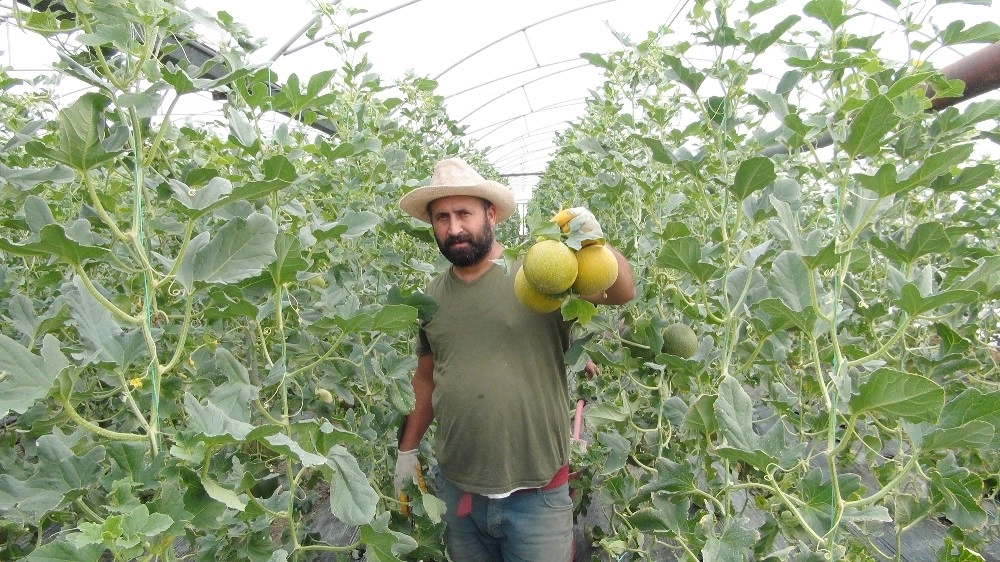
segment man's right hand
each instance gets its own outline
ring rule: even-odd
[[[396,462],[394,473],[394,487],[396,496],[401,502],[401,513],[405,516],[409,516],[409,497],[403,492],[409,482],[415,483],[422,492],[426,492],[426,486],[422,474],[417,449],[406,451],[399,451]]]

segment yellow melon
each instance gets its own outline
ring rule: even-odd
[[[523,267],[519,268],[515,276],[514,287],[515,294],[518,299],[523,305],[532,310],[539,313],[548,313],[557,310],[561,305],[565,296],[555,296],[542,293],[534,289],[526,279]]]
[[[546,239],[532,245],[525,254],[522,266],[526,279],[536,291],[549,295],[562,293],[568,290],[573,284],[577,276],[578,268],[576,255],[573,250],[564,243],[553,239]]]
[[[579,295],[596,295],[604,293],[615,281],[618,275],[618,262],[613,252],[605,246],[600,244],[595,244],[582,247],[576,254],[578,265],[578,273],[572,287]]]

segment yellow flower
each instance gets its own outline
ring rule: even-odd
[[[129,380],[128,383],[133,389],[137,389],[142,388],[144,382],[141,377],[136,377]]]

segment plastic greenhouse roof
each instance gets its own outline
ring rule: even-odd
[[[409,72],[436,79],[449,112],[506,178],[519,200],[525,200],[553,152],[555,135],[582,114],[590,90],[601,83],[601,71],[579,56],[583,53],[603,53],[623,48],[618,35],[636,43],[663,26],[682,38],[687,28],[686,17],[696,0],[373,0],[336,0],[333,4],[363,9],[340,22],[356,32],[372,32],[364,48],[375,71],[388,82]],[[251,62],[270,64],[282,81],[294,72],[303,78],[325,69],[338,69],[341,61],[328,59],[336,51],[322,46],[328,23],[311,41],[305,33],[314,20],[317,2],[310,0],[287,0],[279,3],[256,0],[187,0],[186,5],[214,14],[224,10],[265,45],[252,55]],[[7,24],[0,45],[3,61],[13,75],[45,72],[53,63],[14,26]],[[1000,20],[1000,7],[962,5],[935,12],[935,16],[975,23]],[[801,14],[806,0],[779,0],[778,6],[752,20],[762,29],[793,13]],[[222,105],[206,96],[184,111],[187,118],[220,118]],[[940,69],[983,46],[971,45],[939,51],[933,64]],[[865,33],[877,33],[885,23],[875,17],[857,23]],[[763,67],[760,80],[777,80],[782,71]],[[0,18],[9,13],[13,0],[1,0]],[[867,10],[887,9],[884,2],[869,2]],[[203,45],[213,47],[213,38],[205,35]],[[805,17],[801,25],[819,25]],[[935,22],[943,28],[948,22]]]

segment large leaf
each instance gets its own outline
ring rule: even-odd
[[[118,323],[113,314],[90,293],[79,276],[75,276],[72,283],[64,284],[62,288],[64,297],[69,305],[71,320],[84,340],[87,348],[99,361],[115,363],[120,366],[127,366],[139,357],[148,353],[142,334],[138,328],[126,332]]]
[[[663,267],[675,269],[689,273],[702,282],[709,280],[718,272],[718,267],[709,263],[701,261],[701,246],[694,237],[679,238],[667,240],[663,242],[657,264]]]
[[[78,547],[63,539],[57,540],[47,543],[32,551],[23,561],[28,562],[99,562],[106,549],[101,545],[90,545]]]
[[[808,269],[801,256],[791,251],[784,251],[774,259],[768,279],[768,286],[772,294],[779,298],[790,309],[794,311],[802,311],[813,307],[813,294],[817,294],[818,298],[822,298],[823,293],[814,273]]]
[[[991,446],[1000,447],[1000,391],[984,393],[977,389],[971,387],[947,402],[942,409],[939,426],[945,429],[956,429],[964,427],[971,422],[977,421],[986,423],[994,428],[994,437]]]
[[[338,445],[331,448],[327,454],[327,465],[330,469],[330,512],[341,521],[349,525],[366,525],[374,519],[379,497],[370,484],[367,477],[360,468],[356,459],[343,447]]]
[[[170,179],[168,183],[174,199],[181,203],[186,209],[193,211],[202,211],[217,203],[233,191],[233,185],[229,180],[219,177],[212,177],[205,185],[198,188],[191,187],[175,179]]]
[[[75,171],[59,163],[49,168],[10,168],[0,163],[0,178],[22,190],[32,189],[42,183],[65,184],[74,181],[76,177]]]
[[[204,437],[206,441],[213,443],[230,443],[244,440],[255,428],[250,424],[234,419],[216,405],[207,400],[199,402],[192,394],[184,394],[184,407],[188,417],[188,425],[191,430]]]
[[[707,562],[728,562],[738,560],[753,560],[753,547],[760,538],[759,532],[751,525],[748,517],[726,517],[721,530],[717,535],[713,530],[709,531],[705,546],[702,551],[702,561]]]
[[[275,245],[276,257],[268,269],[274,284],[279,286],[296,280],[296,274],[309,269],[309,263],[301,256],[301,245],[297,237],[287,232],[278,233]]]
[[[229,350],[223,347],[218,347],[215,352],[214,363],[209,367],[226,376],[226,382],[218,385],[209,396],[209,401],[218,407],[229,416],[239,421],[248,423],[251,419],[251,413],[250,402],[259,397],[259,387],[251,384],[248,370]]]
[[[848,135],[844,142],[843,147],[851,158],[874,155],[881,150],[884,136],[898,124],[899,118],[895,115],[893,103],[883,95],[877,95],[866,102],[850,124]]]
[[[817,19],[824,23],[832,30],[836,30],[846,22],[848,18],[845,14],[845,5],[843,0],[811,0],[806,5],[803,10],[806,15]]]
[[[9,412],[24,413],[37,401],[46,396],[61,372],[69,363],[61,351],[59,341],[53,335],[46,335],[43,339],[41,356],[35,355],[23,346],[6,336],[0,334],[0,411],[4,416]]]
[[[263,179],[251,181],[235,186],[229,194],[202,210],[203,213],[238,201],[252,201],[270,194],[292,185],[298,177],[295,167],[284,155],[276,155],[268,158],[262,165]]]
[[[753,193],[763,189],[776,180],[776,176],[773,163],[769,158],[761,156],[748,159],[742,162],[737,170],[733,184],[728,189],[741,201]]]
[[[258,274],[276,258],[275,244],[277,236],[277,224],[268,216],[261,213],[253,213],[246,219],[238,217],[231,219],[213,236],[193,253],[193,258],[182,263],[182,268],[190,267],[190,278],[195,281],[202,281],[210,283],[234,283]]]
[[[870,412],[893,415],[915,422],[937,420],[944,405],[944,389],[934,381],[922,376],[886,368],[881,368],[872,373],[870,377],[859,385],[858,393],[851,397],[849,404],[852,413],[859,414]]]
[[[101,446],[92,447],[81,456],[77,455],[61,437],[52,434],[40,437],[37,441],[39,461],[37,471],[30,480],[31,485],[38,488],[56,491],[64,495],[77,495],[92,486],[95,479],[104,472],[105,449]]]
[[[957,289],[939,292],[927,295],[922,295],[920,289],[913,283],[906,283],[901,289],[901,294],[896,303],[902,310],[912,317],[931,311],[943,306],[957,304],[967,304],[976,302],[980,295],[974,291]]]
[[[980,528],[988,521],[989,515],[979,503],[983,495],[984,483],[982,478],[967,468],[957,464],[955,456],[950,454],[939,460],[934,469],[929,471],[930,480],[934,494],[945,504],[944,513],[953,524],[963,529],[971,530]]]
[[[365,554],[366,562],[401,562],[402,556],[416,549],[418,544],[412,536],[389,529],[390,516],[389,512],[383,512],[369,524],[363,525],[360,530],[360,540],[366,547]]]
[[[37,240],[16,244],[9,241],[5,238],[0,238],[0,249],[19,256],[43,256],[50,255],[57,256],[74,265],[79,265],[91,259],[106,258],[110,254],[105,248],[81,243],[71,238],[61,224],[48,224],[41,229]]]
[[[29,142],[26,148],[31,155],[50,158],[80,171],[87,171],[115,157],[121,153],[124,137],[107,139],[104,121],[104,108],[110,103],[107,98],[96,93],[90,92],[84,94],[68,107],[59,112],[58,146],[52,147],[46,146],[39,141]]]

